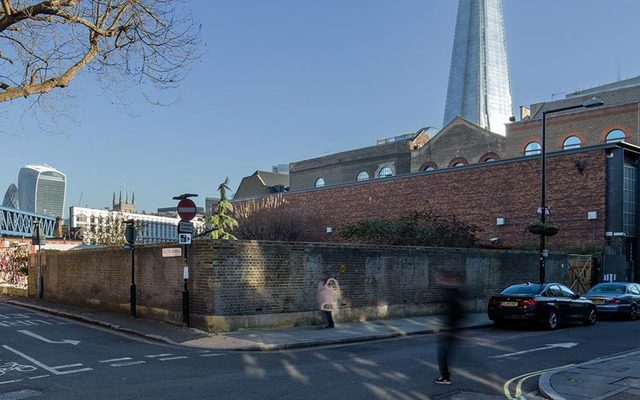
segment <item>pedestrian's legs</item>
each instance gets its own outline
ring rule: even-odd
[[[443,335],[440,340],[438,350],[438,363],[439,367],[440,377],[446,380],[450,380],[450,374],[448,364],[449,357],[453,347],[454,339],[453,335]]]
[[[325,328],[329,328],[333,327],[333,322],[331,314],[331,311],[323,310],[321,310],[322,317],[324,325]]]

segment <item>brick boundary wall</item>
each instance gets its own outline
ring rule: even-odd
[[[282,207],[294,210],[303,222],[304,239],[308,241],[344,242],[339,235],[340,230],[350,224],[373,218],[398,218],[413,211],[422,211],[429,208],[442,217],[454,215],[463,221],[477,226],[482,230],[476,234],[482,246],[491,246],[490,238],[499,238],[498,246],[538,248],[539,236],[528,232],[527,227],[531,221],[539,218],[537,211],[540,204],[540,156],[534,156],[400,176],[282,194],[285,203]],[[589,150],[570,151],[548,154],[546,166],[546,203],[552,210],[549,219],[560,227],[559,234],[547,239],[548,249],[603,247],[605,241],[606,163],[606,149],[598,148]],[[597,220],[587,220],[588,211],[597,211]],[[333,227],[333,235],[326,234],[326,227]],[[504,218],[504,225],[496,225],[499,217]],[[583,167],[582,172],[576,168],[577,162]]]
[[[249,328],[319,324],[315,293],[320,274],[324,271],[336,276],[341,285],[342,295],[336,314],[337,321],[347,321],[434,314],[442,311],[441,288],[433,281],[438,271],[453,271],[465,277],[468,292],[467,308],[480,313],[485,310],[488,297],[511,283],[538,280],[538,258],[536,252],[484,249],[444,249],[438,248],[350,245],[346,244],[203,240],[194,242],[189,251],[190,278],[189,282],[191,321],[192,326],[212,332],[217,332]],[[131,254],[118,247],[60,252],[47,252],[44,270],[44,299],[128,313],[131,266]],[[178,324],[182,322],[182,257],[162,258],[162,247],[179,247],[164,244],[142,246],[136,250],[135,272],[139,315]],[[566,278],[567,255],[553,252],[547,262],[547,279],[564,282]],[[36,266],[30,265],[29,294],[35,296]]]

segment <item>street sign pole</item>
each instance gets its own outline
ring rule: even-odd
[[[179,243],[182,243],[184,247],[184,265],[183,274],[184,286],[182,298],[183,323],[188,327],[190,326],[189,317],[189,295],[188,282],[189,278],[188,255],[188,247],[191,242],[191,236],[193,232],[193,226],[190,221],[195,217],[197,210],[196,204],[188,197],[196,197],[198,194],[184,194],[173,198],[180,201],[177,206],[177,212],[181,220],[178,225],[178,237]]]
[[[184,243],[184,260],[185,266],[183,272],[184,285],[183,294],[183,323],[188,327],[190,326],[189,317],[189,296],[188,281],[189,277],[188,262],[188,245]]]

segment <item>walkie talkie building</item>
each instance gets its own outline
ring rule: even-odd
[[[46,165],[27,165],[20,169],[18,180],[19,206],[21,210],[46,215],[61,217],[63,216],[66,188],[66,176],[58,170]]]
[[[447,95],[443,125],[445,126],[458,115],[494,133],[505,135],[505,125],[513,114],[506,41],[502,8],[502,0],[459,0]]]

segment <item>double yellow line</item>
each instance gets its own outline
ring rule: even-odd
[[[554,367],[542,370],[527,373],[513,378],[506,382],[503,386],[503,391],[506,399],[511,400],[517,400],[522,399],[523,394],[522,390],[522,386],[525,381],[530,378],[541,375],[549,371],[559,369],[563,369],[571,366],[575,364],[570,364],[558,367]],[[515,382],[515,391],[514,396],[511,396],[510,386]]]

